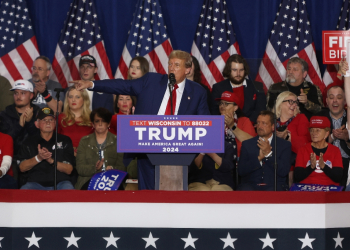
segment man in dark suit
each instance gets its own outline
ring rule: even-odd
[[[126,80],[118,79],[98,81],[74,81],[78,90],[84,89],[88,88],[95,91],[113,94],[132,95],[137,97],[137,103],[135,109],[135,114],[165,115],[173,113],[175,115],[210,115],[207,103],[206,91],[198,84],[185,78],[191,69],[192,63],[192,59],[190,54],[183,51],[175,50],[169,55],[168,72],[175,74],[176,84],[172,92],[173,100],[173,110],[171,110],[170,100],[170,96],[168,88],[168,75],[163,75],[155,73],[146,73],[143,77],[133,80]],[[138,157],[138,167],[139,189],[154,189],[155,183],[155,169],[146,156],[144,157]]]
[[[226,80],[220,82],[213,85],[212,92],[212,102],[210,110],[213,115],[220,115],[219,107],[215,99],[220,98],[223,92],[227,91],[234,92],[244,100],[244,105],[242,111],[245,115],[247,117],[254,123],[256,122],[256,119],[260,111],[265,110],[266,104],[266,99],[262,83],[257,82],[253,82],[245,77],[249,75],[249,67],[245,59],[240,55],[236,54],[229,57],[224,68],[223,72],[223,76],[227,78]]]
[[[291,152],[291,143],[278,137],[274,138],[273,134],[274,128],[274,114],[270,111],[261,111],[257,119],[257,132],[258,136],[242,142],[241,153],[238,168],[238,173],[241,177],[241,184],[239,185],[237,190],[246,191],[274,191],[274,152],[277,153],[277,162],[278,166],[277,171],[277,191],[284,191],[288,190],[288,174],[291,166],[290,162]],[[276,152],[274,147],[275,139],[277,140],[277,152]]]
[[[340,183],[345,188],[347,183],[349,166],[350,150],[348,146],[350,143],[348,128],[346,127],[347,123],[347,113],[344,108],[346,103],[344,90],[339,86],[335,86],[328,87],[326,101],[328,108],[324,108],[316,115],[322,116],[326,116],[330,120],[331,126],[331,132],[328,138],[328,142],[339,148],[342,156],[343,168],[343,176]]]
[[[80,58],[79,63],[79,73],[82,80],[93,81],[96,73],[97,73],[98,69],[97,65],[96,60],[93,56],[89,55],[85,55]],[[88,91],[88,92],[90,99],[90,109],[93,110],[100,107],[103,107],[107,109],[113,114],[114,112],[114,99],[112,94],[107,94],[99,92]]]

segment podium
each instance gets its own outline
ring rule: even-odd
[[[118,116],[117,127],[117,136],[118,134],[117,149],[118,152],[132,153],[146,153],[150,161],[155,167],[155,190],[172,190],[174,191],[188,190],[188,167],[198,153],[224,153],[224,120],[223,116],[187,116],[183,115],[173,116],[143,115],[130,115],[128,116]]]
[[[196,154],[147,154],[148,157],[152,164],[155,165],[155,190],[170,190],[175,191],[184,190],[188,190],[188,167],[196,156]]]

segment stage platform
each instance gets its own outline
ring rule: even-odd
[[[285,250],[308,249],[324,250],[337,249],[350,249],[350,192],[199,192],[177,191],[35,191],[28,190],[0,190],[0,248],[5,250],[34,249],[138,249],[195,249],[200,250],[233,249],[244,250],[267,249],[281,249]]]

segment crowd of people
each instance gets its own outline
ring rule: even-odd
[[[343,186],[344,190],[350,191],[349,174],[350,142],[346,104],[350,105],[350,77],[344,77],[344,89],[342,85],[343,76],[349,68],[345,60],[339,63],[339,83],[329,85],[323,94],[319,88],[306,80],[309,65],[303,59],[296,57],[290,59],[287,64],[285,81],[272,84],[265,95],[263,84],[249,79],[249,65],[242,56],[236,54],[229,57],[222,73],[226,80],[214,84],[212,88],[201,81],[201,73],[198,60],[187,52],[175,50],[169,55],[168,72],[175,75],[175,86],[170,94],[168,87],[168,75],[149,72],[149,62],[143,57],[136,57],[131,60],[128,71],[128,79],[94,80],[95,75],[98,71],[98,64],[93,56],[85,55],[80,58],[79,65],[80,79],[73,80],[71,86],[58,96],[55,89],[62,88],[60,84],[49,79],[51,64],[47,57],[40,56],[34,60],[31,79],[16,80],[13,86],[1,76],[0,125],[0,189],[30,189],[53,190],[55,170],[57,177],[57,189],[69,189],[86,190],[93,175],[99,172],[115,169],[127,172],[127,179],[138,179],[138,186],[122,183],[120,190],[155,189],[155,168],[145,154],[117,153],[117,121],[119,115],[224,115],[225,153],[198,153],[189,167],[188,191],[273,191],[286,191],[295,183]],[[277,178],[275,174],[275,164],[277,164]],[[55,116],[59,112],[57,125]],[[56,139],[56,126],[58,131]]]

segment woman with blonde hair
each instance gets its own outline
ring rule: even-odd
[[[276,133],[277,137],[290,141],[292,145],[292,165],[291,170],[289,176],[289,184],[291,185],[293,182],[293,174],[296,156],[300,148],[302,147],[311,141],[309,130],[309,122],[306,116],[300,113],[297,96],[293,92],[286,91],[279,94],[276,100],[276,116],[277,120]]]
[[[89,107],[90,107],[90,100],[88,94],[86,90],[81,91],[77,91],[73,85],[67,90],[65,99],[64,104],[64,108],[63,113],[59,114],[58,129],[58,133],[68,136],[71,138],[75,152],[76,154],[76,150],[82,137],[92,133],[93,129],[92,124],[90,120],[90,115],[91,111]]]

